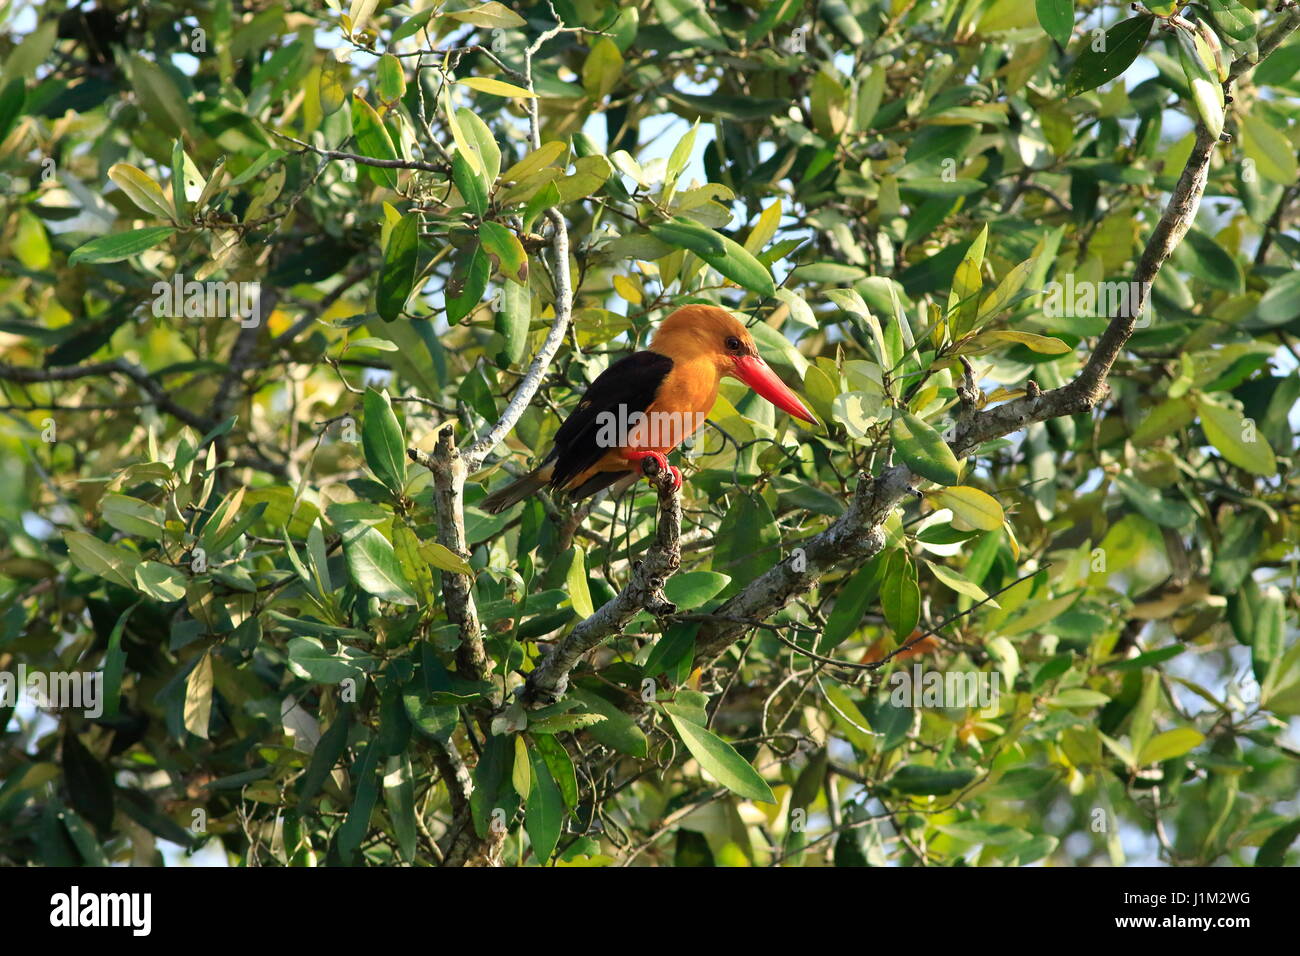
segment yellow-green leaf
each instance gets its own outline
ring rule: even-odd
[[[531,790],[531,770],[527,747],[522,736],[516,735],[514,747],[515,752],[512,770],[512,784],[517,794],[526,801]]]
[[[947,306],[948,319],[958,334],[962,334],[969,329],[977,314],[978,306],[978,294],[982,287],[982,269],[989,228],[985,225],[972,243],[955,272]]]
[[[940,489],[931,495],[941,506],[949,509],[958,517],[974,528],[991,531],[999,528],[1005,519],[1004,510],[997,500],[982,490],[969,486],[956,486]]]
[[[1252,420],[1247,420],[1234,408],[1217,403],[1207,396],[1197,395],[1195,400],[1203,431],[1210,442],[1229,462],[1251,473],[1263,476],[1271,476],[1277,473],[1277,462],[1271,446]]]
[[[132,201],[138,207],[150,216],[159,216],[175,222],[176,216],[171,203],[167,198],[160,185],[140,169],[127,163],[118,163],[109,168],[108,176]]]
[[[491,78],[477,77],[469,77],[455,81],[475,90],[498,96],[520,98],[536,98],[536,94],[513,84]]]
[[[760,216],[757,222],[744,243],[744,248],[751,253],[756,255],[772,240],[779,226],[783,212],[782,202],[779,198],[772,201]]]
[[[1148,765],[1170,759],[1186,753],[1203,743],[1206,737],[1195,729],[1184,727],[1163,732],[1150,739],[1142,748],[1137,757],[1139,765]]]
[[[468,561],[458,555],[442,544],[432,541],[424,541],[420,547],[420,553],[430,565],[440,570],[472,576],[474,572]]]
[[[212,701],[213,673],[211,653],[206,651],[187,677],[183,713],[183,721],[185,729],[196,736],[207,740]]]
[[[518,183],[540,170],[551,165],[567,151],[568,147],[563,142],[553,141],[544,144],[538,149],[533,151],[509,168],[501,178],[504,183]]]
[[[1066,354],[1073,350],[1068,344],[1057,338],[1015,330],[992,330],[981,334],[972,342],[977,343],[984,341],[999,341],[1020,344],[1039,354]]]
[[[588,584],[586,568],[585,553],[582,547],[574,545],[574,560],[569,568],[566,579],[566,583],[572,606],[577,613],[584,618],[589,617],[595,612]]]

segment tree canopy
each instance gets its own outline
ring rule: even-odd
[[[1297,859],[1300,689],[1297,408],[1300,397],[1300,8],[1240,0],[1104,5],[1088,0],[678,0],[491,0],[0,2],[0,482],[0,674],[98,674],[102,707],[0,696],[0,862],[50,864],[157,863],[191,853],[229,865],[1276,865]],[[477,503],[538,461],[591,380],[689,302],[729,308],[820,421],[806,426],[729,380],[696,441],[674,459],[687,479],[679,493],[663,475],[578,504],[544,493],[492,515]]]

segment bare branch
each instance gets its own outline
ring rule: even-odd
[[[277,137],[288,141],[300,147],[300,152],[309,151],[327,160],[340,161],[351,161],[361,165],[379,168],[400,169],[444,173],[448,171],[445,164],[436,164],[414,160],[391,160],[379,159],[350,152],[321,148],[276,130],[263,123],[263,127]]]
[[[124,359],[106,361],[76,366],[67,366],[51,368],[39,368],[11,365],[0,361],[0,379],[22,383],[69,381],[87,377],[110,375],[123,375],[131,379],[147,394],[154,405],[186,424],[202,431],[210,429],[212,422],[175,402],[163,386],[146,370]]]
[[[466,462],[457,449],[452,434],[453,422],[445,422],[438,429],[434,452],[430,457],[413,449],[407,451],[412,460],[430,469],[433,474],[438,525],[437,541],[459,556],[468,559],[469,555],[465,532],[463,491],[467,470]],[[473,579],[466,574],[441,570],[444,599],[449,619],[457,625],[461,642],[457,650],[458,671],[468,680],[484,680],[488,673],[488,660],[483,646],[481,627],[472,591]]]
[[[657,616],[673,614],[677,609],[664,597],[663,588],[668,578],[679,569],[681,558],[679,545],[682,519],[680,497],[670,471],[664,471],[652,477],[658,491],[658,526],[655,539],[645,556],[636,566],[628,583],[616,596],[574,627],[530,674],[522,696],[527,706],[542,706],[560,699],[567,689],[568,675],[583,655],[620,631],[639,612],[644,609]]]

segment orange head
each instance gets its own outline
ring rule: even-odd
[[[743,382],[768,401],[795,417],[811,423],[817,421],[795,394],[777,376],[759,354],[753,338],[746,327],[729,312],[719,307],[703,305],[688,305],[676,310],[662,322],[651,344],[651,350],[670,356],[677,362],[707,361],[713,363],[719,377],[730,376]]]

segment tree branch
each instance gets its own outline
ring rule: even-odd
[[[572,631],[556,645],[530,674],[521,696],[526,706],[543,706],[559,700],[566,693],[569,674],[584,654],[620,631],[643,608],[657,617],[675,613],[676,607],[666,600],[663,591],[666,580],[679,569],[681,558],[679,543],[682,519],[680,496],[674,485],[672,472],[665,471],[651,477],[658,490],[658,524],[656,536],[645,556],[635,567],[628,583],[616,596],[574,627]]]
[[[452,436],[453,422],[445,422],[438,428],[434,452],[430,457],[411,448],[407,454],[415,462],[429,468],[433,476],[438,528],[437,541],[465,560],[470,556],[465,536],[463,491],[468,469],[464,458],[459,452]],[[468,680],[485,680],[488,672],[488,660],[483,646],[481,625],[472,591],[473,581],[469,575],[441,570],[443,593],[449,619],[457,625],[461,641],[456,651],[458,672]]]
[[[18,366],[0,362],[0,379],[27,384],[45,382],[71,381],[81,378],[108,375],[122,375],[131,379],[148,395],[155,406],[187,424],[201,431],[206,431],[212,426],[212,422],[176,403],[165,389],[149,372],[125,359],[116,359],[107,361],[76,366],[45,368]]]
[[[547,209],[547,216],[553,227],[552,245],[554,264],[555,292],[555,318],[545,340],[534,357],[527,371],[497,423],[464,453],[470,471],[477,471],[486,457],[515,426],[535,395],[545,376],[554,357],[563,343],[571,321],[573,299],[569,263],[569,243],[566,223],[558,208]]]

